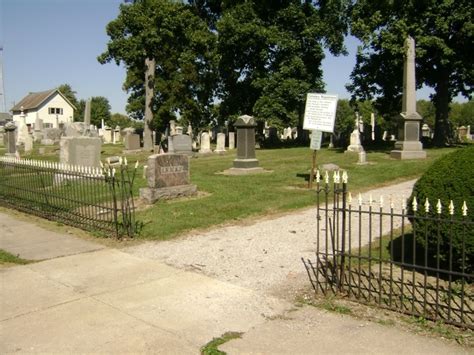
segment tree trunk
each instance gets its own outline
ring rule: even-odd
[[[149,151],[153,150],[154,146],[151,125],[153,118],[152,106],[152,102],[154,95],[154,86],[155,68],[156,66],[155,59],[146,58],[145,61],[146,70],[145,75],[145,108],[144,129],[143,136],[144,146],[144,150]]]
[[[449,144],[452,139],[452,131],[448,116],[449,114],[449,107],[452,98],[449,92],[449,73],[444,73],[439,77],[441,78],[436,87],[436,92],[433,97],[433,102],[435,109],[435,122],[433,144],[438,147],[443,147]]]

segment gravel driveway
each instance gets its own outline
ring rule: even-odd
[[[317,208],[310,208],[275,217],[268,217],[254,221],[248,225],[241,224],[217,228],[211,231],[192,233],[170,241],[150,242],[128,248],[124,251],[138,256],[158,260],[175,267],[199,272],[214,278],[258,291],[268,295],[292,299],[297,291],[309,284],[302,258],[314,260],[316,246]],[[402,196],[408,197],[416,180],[409,181],[368,191],[362,194],[363,205],[368,206],[370,195],[377,209],[380,195],[384,195],[385,204],[388,209],[390,195],[394,196],[395,209],[400,209]],[[390,226],[387,218],[382,223],[383,234],[390,230]],[[358,235],[357,226],[355,219],[351,224],[354,235]],[[362,233],[362,244],[367,243],[368,233]],[[357,207],[357,196],[353,196],[353,205]],[[324,223],[320,223],[320,228],[324,229]],[[353,242],[353,247],[358,244]]]

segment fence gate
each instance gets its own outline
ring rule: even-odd
[[[136,223],[134,219],[134,209],[132,191],[137,165],[134,170],[130,171],[126,162],[121,160],[116,166],[107,165],[100,168],[77,166],[52,162],[4,157],[0,157],[0,204],[6,207],[13,208],[21,211],[108,236],[120,237],[126,235],[132,237],[136,231]]]
[[[474,294],[473,255],[466,246],[474,237],[474,223],[467,214],[466,206],[457,206],[464,211],[459,219],[454,216],[446,217],[441,214],[443,207],[440,201],[431,206],[428,200],[418,206],[415,198],[407,207],[407,201],[378,196],[376,201],[372,196],[363,200],[360,194],[354,198],[348,190],[347,175],[336,172],[330,182],[327,173],[322,182],[318,171],[316,180],[317,216],[316,260],[303,260],[313,287],[317,293],[340,293],[364,303],[368,303],[432,320],[438,320],[464,327],[474,329]],[[420,235],[415,233],[413,225],[422,221],[433,224],[440,230],[461,230],[462,250],[456,255],[452,245],[446,246],[447,254],[443,256],[440,250],[448,241],[452,242],[451,235],[443,239],[438,236],[437,253],[433,254],[420,240]],[[421,241],[434,237],[425,232],[421,237]],[[445,209],[455,208],[451,205]]]

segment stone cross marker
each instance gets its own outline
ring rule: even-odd
[[[415,43],[413,38],[409,36],[405,42],[406,54],[404,60],[403,94],[402,103],[402,111],[400,114],[400,123],[398,139],[395,145],[395,149],[391,151],[391,157],[397,159],[403,160],[408,159],[422,159],[426,158],[426,151],[423,151],[422,143],[420,141],[420,124],[422,117],[416,112],[416,91],[415,68]]]

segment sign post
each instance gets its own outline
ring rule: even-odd
[[[317,152],[321,148],[322,132],[333,133],[334,130],[335,118],[338,96],[336,95],[332,95],[313,93],[308,93],[307,96],[304,117],[303,129],[312,130],[310,148],[313,152],[312,159],[312,164],[308,186],[311,190],[315,173]]]

